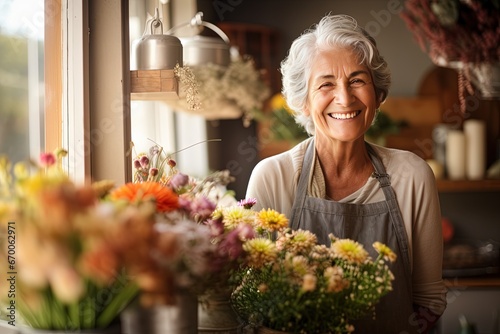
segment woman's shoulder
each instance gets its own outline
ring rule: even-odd
[[[309,139],[298,144],[289,150],[279,154],[263,159],[254,167],[248,183],[246,197],[249,198],[256,198],[257,202],[256,209],[267,208],[273,208],[287,215],[289,214],[293,203],[293,196],[298,178],[301,169],[304,153],[309,141]]]
[[[372,146],[380,157],[384,166],[389,174],[395,174],[407,177],[411,177],[419,179],[426,179],[430,177],[434,177],[432,170],[425,160],[418,155],[410,151],[373,145]]]
[[[419,166],[423,164],[424,166],[428,163],[418,155],[410,151],[400,149],[392,148],[381,146],[371,144],[371,145],[381,158],[383,162],[394,163],[399,163],[403,161],[409,161],[410,164],[415,164]]]

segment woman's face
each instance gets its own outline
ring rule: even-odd
[[[372,123],[376,110],[380,104],[377,100],[371,74],[367,67],[359,64],[358,59],[354,53],[348,49],[331,49],[321,51],[313,61],[309,82],[309,88],[305,113],[311,116],[315,125],[315,132],[317,136],[324,136],[344,142],[351,142],[363,137],[365,133]]]

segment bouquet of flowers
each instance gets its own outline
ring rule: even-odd
[[[255,226],[258,236],[243,243],[243,262],[233,276],[236,287],[232,295],[233,307],[250,328],[263,326],[275,330],[294,333],[347,333],[355,330],[351,322],[370,312],[382,296],[391,291],[393,276],[385,261],[394,261],[396,256],[388,247],[378,242],[373,245],[380,255],[375,260],[371,259],[363,246],[353,240],[331,237],[331,246],[318,245],[316,236],[309,231],[299,230],[292,231],[288,227],[288,219],[274,210],[264,210],[256,214]],[[275,234],[276,239],[271,238]]]
[[[21,162],[13,166],[5,156],[0,159],[0,219],[1,251],[0,262],[7,277],[2,277],[2,283],[10,278],[10,284],[1,284],[2,311],[8,310],[2,318],[12,325],[25,324],[35,328],[72,330],[102,328],[109,326],[137,293],[137,287],[120,267],[110,251],[98,247],[101,243],[101,235],[109,228],[129,221],[150,222],[154,220],[153,209],[134,207],[124,207],[102,201],[102,197],[112,185],[104,181],[90,186],[82,186],[74,184],[60,166],[60,161],[67,154],[63,149],[54,153],[42,154],[40,162],[36,164],[34,173],[30,173],[30,166]]]
[[[227,277],[227,271],[236,260],[243,242],[239,235],[239,230],[244,230],[245,221],[225,229],[221,222],[221,210],[225,207],[235,206],[237,202],[232,192],[227,190],[226,186],[235,179],[226,171],[217,171],[200,180],[180,172],[175,161],[156,143],[147,152],[138,154],[133,158],[134,172],[134,180],[111,191],[109,199],[115,202],[130,205],[149,202],[155,205],[156,219],[153,224],[126,224],[116,230],[116,234],[109,234],[106,246],[114,248],[117,257],[123,260],[123,265],[136,281],[141,291],[141,301],[144,306],[175,303],[176,291],[181,290],[189,291],[195,294],[201,294],[214,287]]]

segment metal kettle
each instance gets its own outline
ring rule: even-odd
[[[183,49],[181,41],[177,37],[167,34],[163,34],[163,25],[158,14],[158,9],[156,9],[155,17],[149,19],[146,23],[146,27],[143,36],[132,43],[132,53],[131,70],[151,70],[174,69],[175,65],[183,66]],[[154,31],[159,28],[160,33],[158,34]]]
[[[230,62],[230,48],[229,39],[225,33],[218,27],[208,22],[202,20],[203,12],[199,12],[189,21],[191,22],[171,28],[166,34],[172,34],[177,29],[183,26],[187,26],[194,28],[206,27],[214,31],[220,38],[197,35],[190,37],[179,37],[183,47],[183,58],[186,66],[196,66],[210,63],[222,66],[228,66]]]

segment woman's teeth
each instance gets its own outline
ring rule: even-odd
[[[338,119],[351,119],[355,117],[360,114],[361,111],[354,111],[356,112],[346,113],[332,113],[329,115],[333,118]]]

